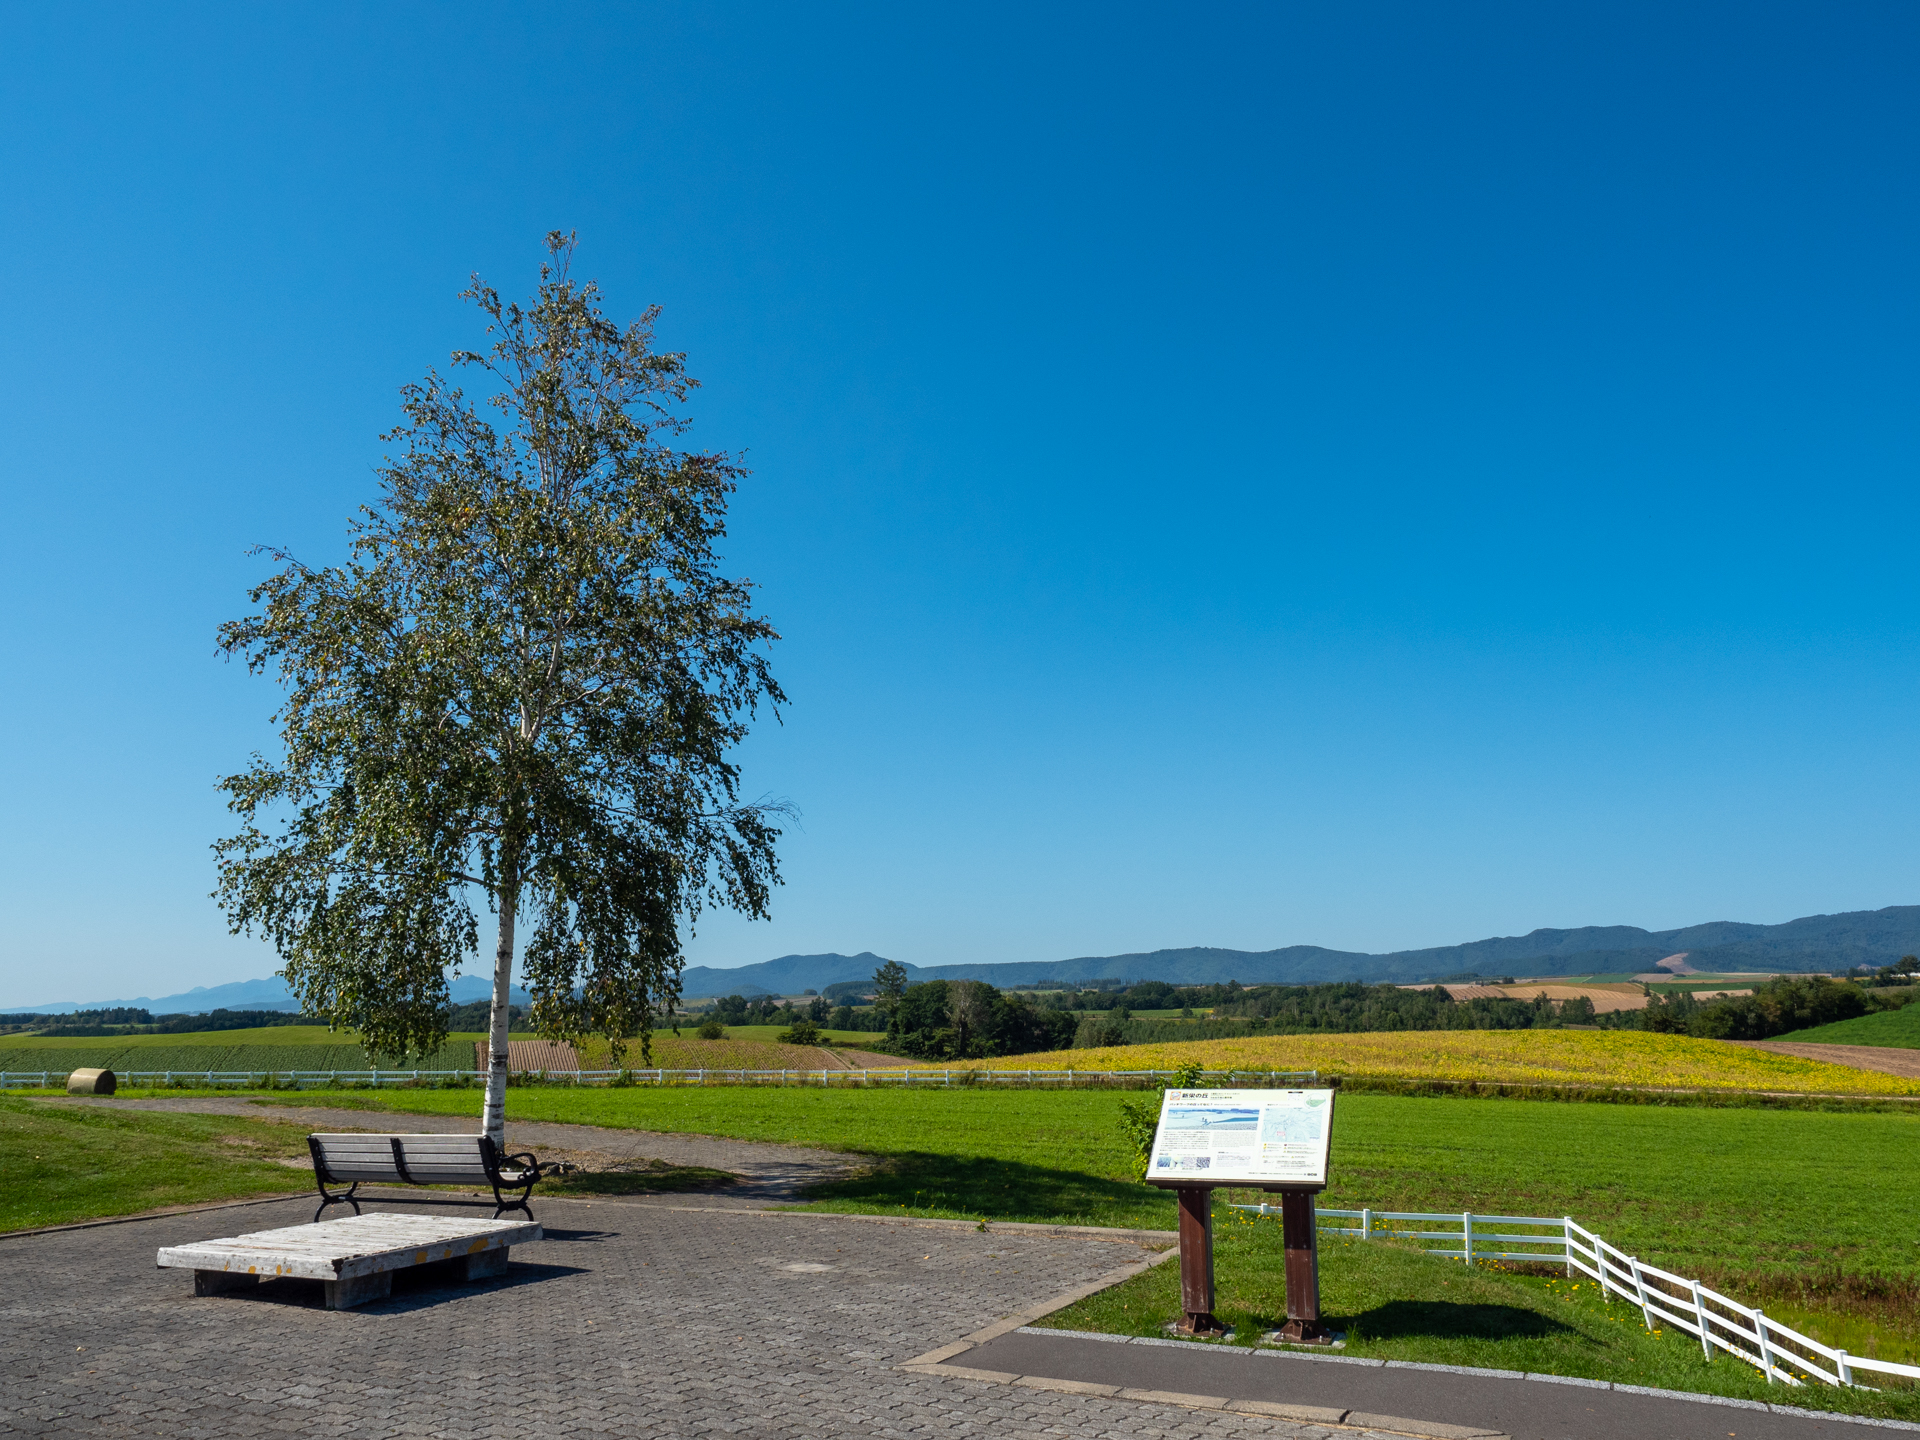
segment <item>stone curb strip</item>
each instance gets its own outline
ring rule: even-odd
[[[965,1348],[1006,1333],[1135,1345],[1174,1347],[1220,1354],[1431,1372],[1579,1387],[1878,1428],[1920,1432],[1920,1424],[1698,1393],[1614,1383],[1601,1380],[1487,1368],[1331,1355],[1279,1347],[1256,1349],[1201,1342],[997,1324],[960,1344]],[[1499,1432],[1352,1412],[1341,1413],[1330,1408],[1294,1406],[1134,1390],[1108,1386],[926,1364],[928,1355],[907,1364],[920,1370],[1056,1389],[1262,1414],[1311,1423],[1336,1424],[1451,1440],[1496,1436]],[[940,1356],[959,1347],[929,1353]],[[1076,1292],[1072,1299],[1081,1298],[1090,1291]]]
[[[1027,1323],[1101,1291],[1178,1256],[1177,1247],[1114,1270],[1081,1287],[1005,1317],[954,1342],[906,1361],[897,1368],[910,1373],[1027,1387],[1033,1389],[1259,1415],[1263,1417],[1420,1437],[1424,1440],[1508,1440],[1501,1432],[1326,1408],[1134,1388],[970,1368],[948,1362],[989,1341],[1016,1331],[1052,1336],[1084,1333],[1036,1330]],[[1103,1341],[1180,1346],[1218,1352],[1222,1347],[1197,1342],[1133,1340],[1118,1336],[1086,1335]]]

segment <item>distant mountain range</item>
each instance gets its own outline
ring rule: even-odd
[[[301,1004],[278,976],[205,987],[196,987],[181,994],[162,997],[71,1002],[55,1002],[0,1010],[0,1015],[29,1013],[66,1014],[76,1011],[123,1007],[142,1007],[154,1014],[204,1014],[216,1009],[241,1009],[298,1011]],[[449,985],[455,1004],[491,998],[491,981],[477,976],[458,976]],[[511,993],[512,1004],[530,1004],[530,996],[516,986]]]
[[[911,979],[982,979],[1004,987],[1052,981],[1083,983],[1099,979],[1162,980],[1179,984],[1357,981],[1413,983],[1464,974],[1537,976],[1650,971],[1658,960],[1685,951],[1690,967],[1703,971],[1839,971],[1863,963],[1879,966],[1920,951],[1920,906],[1894,906],[1879,910],[1807,917],[1771,926],[1722,921],[1657,932],[1626,926],[1541,929],[1524,936],[1492,938],[1458,945],[1376,955],[1299,945],[1261,952],[1199,947],[1046,962],[978,963],[906,968]],[[683,973],[683,992],[688,998],[753,993],[792,994],[846,981],[868,980],[884,958],[865,951],[857,955],[791,955],[735,968],[690,967]]]
[[[1878,910],[1806,917],[1771,926],[1722,921],[1657,932],[1626,926],[1541,929],[1519,937],[1502,937],[1443,947],[1375,955],[1299,945],[1261,952],[1199,947],[1046,962],[974,963],[906,968],[911,979],[983,979],[1003,987],[1041,983],[1157,979],[1179,984],[1357,981],[1412,983],[1468,974],[1537,976],[1650,971],[1657,961],[1683,951],[1696,971],[1841,971],[1859,964],[1883,965],[1920,951],[1920,906],[1894,906]],[[728,995],[793,994],[842,982],[869,980],[885,958],[865,951],[858,954],[791,955],[735,968],[687,967],[682,992],[690,999]],[[155,999],[55,1002],[0,1011],[0,1015],[141,1005],[154,1013],[204,1013],[217,1008],[295,1010],[299,1005],[282,981],[276,977],[205,987]],[[489,997],[491,983],[481,976],[460,976],[450,985],[455,1004]],[[515,988],[514,1003],[528,1003],[525,992]]]

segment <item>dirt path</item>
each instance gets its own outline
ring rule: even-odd
[[[1734,1041],[1728,1042],[1762,1050],[1908,1078],[1920,1078],[1920,1050],[1900,1048],[1772,1041]]]
[[[721,1170],[739,1177],[738,1183],[703,1193],[703,1204],[715,1199],[747,1205],[796,1201],[807,1187],[854,1173],[864,1164],[858,1157],[808,1148],[707,1136],[640,1131],[586,1125],[509,1120],[509,1150],[530,1149],[543,1160],[569,1161],[587,1171],[623,1170],[648,1161]],[[95,1097],[82,1100],[51,1099],[37,1103],[103,1105],[128,1109],[228,1115],[265,1120],[286,1120],[324,1130],[406,1131],[417,1133],[475,1133],[478,1116],[452,1116],[261,1103],[242,1098],[192,1097],[119,1100]]]

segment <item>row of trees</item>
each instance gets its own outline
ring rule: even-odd
[[[1408,990],[1389,984],[1342,982],[1315,985],[1175,987],[1158,981],[1096,991],[1004,992],[982,981],[939,981],[908,985],[904,968],[891,961],[864,990],[875,998],[873,1007],[832,1006],[821,996],[802,1008],[729,996],[714,1014],[731,1024],[808,1021],[837,1030],[886,1031],[887,1047],[921,1059],[985,1058],[1045,1050],[1279,1034],[1349,1033],[1473,1029],[1634,1028],[1730,1039],[1762,1039],[1903,1004],[1915,993],[1911,987],[1889,992],[1815,977],[1784,978],[1761,986],[1754,995],[1702,1003],[1685,993],[1653,998],[1646,1009],[1597,1014],[1591,999],[1483,997],[1455,1001],[1445,989]],[[1191,1015],[1203,1004],[1213,1013],[1193,1020],[1135,1015],[1133,1009],[1167,1010],[1177,1005]]]
[[[1913,987],[1890,992],[1815,976],[1778,979],[1758,986],[1752,994],[1702,1002],[1686,992],[1654,997],[1645,1009],[1619,1012],[1600,1017],[1603,1027],[1686,1034],[1704,1038],[1738,1040],[1768,1039],[1882,1010],[1899,1008],[1913,999]]]
[[[1125,1007],[1086,1014],[1079,1020],[1074,1039],[1075,1048],[1278,1034],[1350,1033],[1424,1030],[1561,1028],[1596,1024],[1593,1002],[1581,996],[1562,1003],[1539,997],[1529,1000],[1490,998],[1454,1001],[1445,990],[1409,991],[1390,985],[1331,983],[1326,985],[1274,987],[1216,1007],[1211,1017],[1191,1020],[1133,1016]]]
[[[909,985],[905,966],[889,960],[874,974],[872,1024],[884,1023],[887,1049],[927,1061],[987,1058],[1066,1048],[1074,1032],[1076,1019],[1066,1011],[1038,1006],[1028,995],[1004,992],[986,982],[970,980],[937,980]],[[850,1018],[856,1014],[850,1007],[842,1007]]]

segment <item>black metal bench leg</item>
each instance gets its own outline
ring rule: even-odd
[[[510,1201],[502,1196],[500,1184],[494,1181],[493,1188],[496,1201],[496,1209],[493,1218],[497,1219],[508,1211],[519,1210],[525,1213],[531,1222],[533,1218],[529,1203],[532,1187],[531,1183],[522,1191],[517,1199]]]
[[[355,1196],[359,1182],[355,1181],[346,1193],[331,1194],[326,1190],[324,1182],[318,1182],[319,1192],[322,1198],[321,1203],[316,1210],[313,1223],[318,1223],[325,1209],[332,1204],[343,1203],[351,1205],[356,1216],[363,1213]]]

